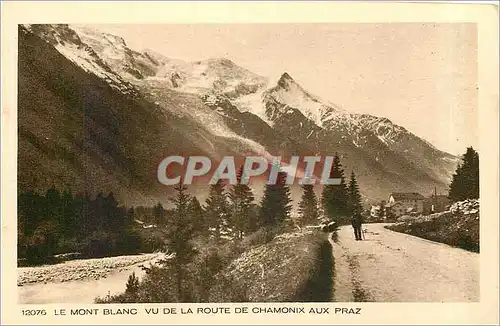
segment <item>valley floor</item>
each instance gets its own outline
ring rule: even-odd
[[[479,302],[479,254],[471,252],[401,233],[391,231],[384,228],[384,224],[365,224],[362,228],[366,230],[364,241],[355,241],[352,226],[344,226],[339,229],[336,241],[331,240],[335,262],[334,297],[336,302]]]
[[[365,224],[366,233],[364,241],[355,241],[351,226],[343,226],[338,231],[336,241],[331,240],[335,267],[334,280],[334,301],[341,302],[470,302],[479,301],[479,254],[405,234],[391,231],[384,228],[384,224]],[[140,277],[144,274],[139,265],[148,265],[161,257],[158,253],[141,255],[70,261],[63,264],[18,268],[19,303],[93,303],[95,297],[124,292],[126,280],[133,271]]]
[[[19,303],[26,304],[64,303],[93,303],[97,296],[103,297],[109,294],[123,293],[129,275],[133,272],[139,277],[144,274],[141,265],[147,266],[160,258],[161,254],[150,254],[123,256],[69,261],[60,264],[18,268],[18,285]]]

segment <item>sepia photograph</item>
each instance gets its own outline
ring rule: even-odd
[[[254,302],[340,301],[347,302],[479,302],[479,155],[477,151],[477,33],[475,24],[418,23],[382,24],[103,25],[29,24],[19,26],[18,103],[18,282],[21,303]],[[323,182],[323,173],[340,181],[336,184]]]
[[[498,42],[485,49],[491,27],[476,17],[486,7],[450,5],[427,17],[418,5],[395,21],[397,9],[386,15],[381,6],[361,7],[351,19],[340,4],[231,4],[131,3],[131,7],[67,3],[54,4],[61,14],[36,14],[36,6],[26,10],[26,20],[14,4],[7,7],[21,18],[1,23],[10,42],[2,41],[2,68],[9,67],[9,76],[2,74],[2,287],[8,287],[11,321],[17,315],[20,323],[148,323],[197,324],[209,323],[332,324],[489,322],[497,317],[498,289],[498,120],[498,63]],[[366,18],[374,7],[379,8],[377,19]]]

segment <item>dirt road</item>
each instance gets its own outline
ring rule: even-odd
[[[352,227],[344,226],[339,229],[336,241],[331,240],[335,262],[334,299],[338,302],[467,302],[479,301],[479,254],[452,247],[420,238],[384,229],[384,224],[366,224],[362,227],[367,230],[364,241],[355,241]]]
[[[141,255],[123,256],[96,259],[74,260],[59,264],[36,267],[30,267],[18,268],[18,285],[19,303],[27,304],[64,303],[93,303],[97,296],[103,297],[109,294],[123,293],[129,275],[133,272],[140,278],[145,273],[139,266],[143,265],[147,266],[164,256],[160,254],[145,254]]]

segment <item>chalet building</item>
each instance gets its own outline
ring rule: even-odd
[[[411,193],[392,193],[389,198],[387,208],[394,217],[398,217],[405,214],[414,213],[420,214],[424,213],[425,204],[428,199],[419,193],[413,192]]]

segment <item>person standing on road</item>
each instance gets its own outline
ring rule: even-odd
[[[362,216],[359,214],[355,214],[351,219],[351,223],[354,230],[355,238],[355,240],[362,240]]]

